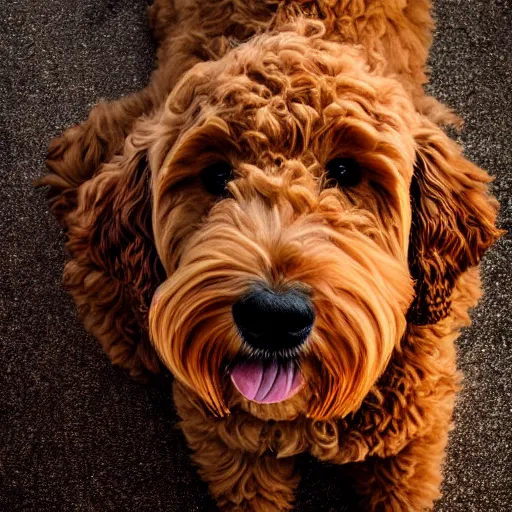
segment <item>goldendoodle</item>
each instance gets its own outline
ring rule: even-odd
[[[497,203],[488,193],[489,175],[468,161],[439,126],[459,123],[457,116],[425,92],[425,66],[433,28],[429,0],[156,0],[149,10],[152,30],[158,43],[157,68],[145,90],[116,102],[98,104],[84,123],[70,129],[51,143],[47,164],[50,172],[38,184],[49,185],[52,210],[67,232],[69,258],[63,276],[87,329],[96,336],[111,359],[139,379],[167,367],[175,376],[174,395],[183,431],[200,472],[221,510],[265,512],[291,510],[298,481],[295,456],[306,451],[324,461],[346,465],[365,511],[419,511],[432,506],[439,493],[442,463],[458,380],[454,342],[461,327],[470,323],[468,310],[480,297],[478,265],[484,252],[501,234],[495,226]]]

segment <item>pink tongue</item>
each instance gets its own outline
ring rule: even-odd
[[[300,388],[302,384],[302,379],[299,371],[295,364],[291,363],[286,363],[280,364],[276,362],[248,361],[237,364],[231,371],[231,378],[236,388],[243,396],[252,401],[265,404],[281,402],[293,396]]]

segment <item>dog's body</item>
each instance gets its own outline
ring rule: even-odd
[[[74,296],[85,325],[100,341],[111,359],[138,378],[159,371],[162,362],[176,375],[175,399],[183,430],[202,475],[222,510],[271,511],[291,509],[298,480],[293,457],[307,451],[321,460],[348,465],[364,510],[424,510],[439,496],[441,468],[458,382],[454,342],[480,292],[477,264],[500,232],[494,226],[497,204],[487,193],[488,175],[468,162],[437,125],[457,123],[456,116],[423,92],[425,65],[432,32],[429,0],[246,1],[157,0],[150,10],[151,27],[159,44],[157,68],[147,89],[118,102],[97,105],[85,123],[69,130],[51,145],[48,162],[51,173],[40,181],[50,186],[51,207],[67,231],[70,259],[65,268],[65,284]],[[250,321],[255,314],[264,325],[275,301],[279,302],[271,328]],[[223,195],[223,178],[232,197]]]

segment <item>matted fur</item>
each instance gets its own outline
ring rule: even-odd
[[[151,28],[159,44],[158,65],[146,90],[116,102],[97,104],[84,124],[72,128],[51,143],[47,163],[50,173],[38,182],[50,186],[51,208],[67,232],[70,258],[64,270],[64,283],[74,297],[86,327],[97,337],[112,360],[138,379],[167,366],[176,377],[174,395],[183,430],[197,464],[221,510],[266,512],[291,509],[298,478],[293,456],[305,452],[348,468],[364,510],[417,511],[430,508],[439,494],[443,458],[459,376],[456,369],[454,342],[461,327],[470,323],[468,310],[480,297],[478,266],[481,256],[501,233],[495,227],[497,203],[486,191],[490,176],[463,158],[460,148],[441,131],[441,124],[458,124],[458,117],[423,91],[432,27],[429,0],[327,0],[321,1],[157,0],[150,9]],[[281,404],[263,405],[245,400],[231,385],[225,369],[246,350],[234,325],[230,307],[253,283],[263,281],[282,290],[299,284],[311,293],[316,313],[315,327],[299,359],[305,385],[297,395]],[[324,168],[328,160],[341,156],[356,159],[363,170],[363,181],[351,190],[327,187]],[[236,171],[226,199],[218,200],[205,192],[198,175],[211,161],[229,161]]]

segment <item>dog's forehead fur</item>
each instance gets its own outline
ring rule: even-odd
[[[177,146],[195,137],[205,135],[201,140],[204,149],[204,138],[217,139],[221,150],[224,145],[220,139],[228,139],[245,161],[261,165],[265,158],[280,155],[288,159],[298,158],[309,163],[316,160],[322,168],[329,159],[342,154],[362,158],[381,152],[399,163],[399,172],[408,182],[412,174],[415,146],[411,131],[417,122],[418,116],[400,82],[392,78],[379,76],[369,69],[363,52],[354,47],[324,40],[320,34],[308,36],[290,32],[277,35],[263,35],[232,50],[220,60],[198,64],[187,73],[169,96],[166,106],[170,112],[168,122],[181,124],[181,131]],[[225,126],[218,125],[211,132],[212,118],[223,119]]]

